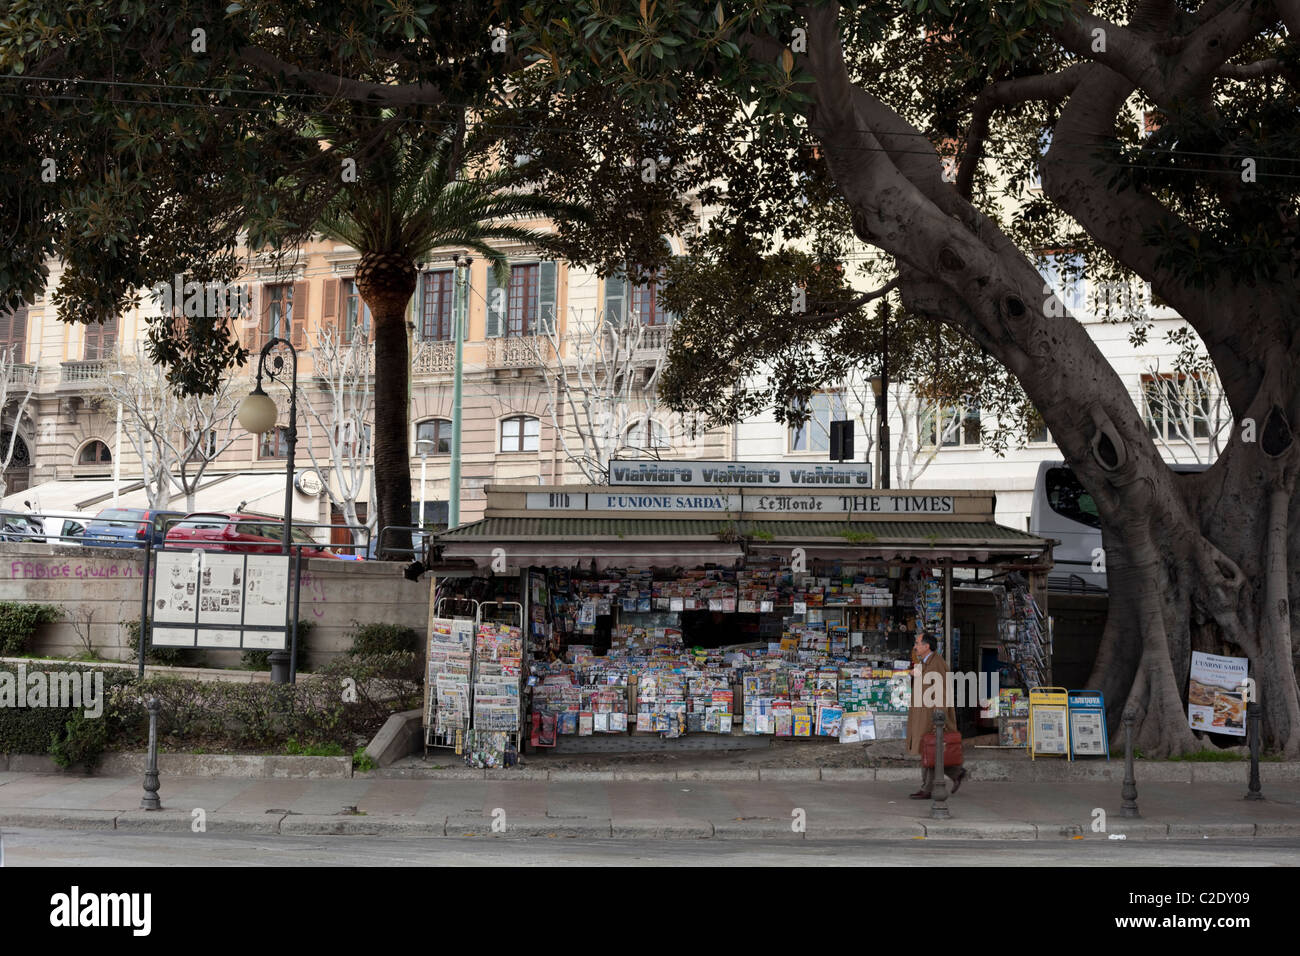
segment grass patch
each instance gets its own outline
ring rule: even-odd
[[[374,770],[377,766],[374,760],[365,752],[366,748],[363,746],[357,748],[353,755],[353,768],[354,772],[365,773]]]
[[[285,753],[290,755],[328,757],[345,756],[345,750],[336,742],[332,742],[303,745],[298,742],[296,738],[290,737],[285,743]]]
[[[1222,750],[1202,750],[1196,752],[1169,757],[1168,760],[1179,762],[1239,762],[1249,759],[1245,756],[1240,754]]]

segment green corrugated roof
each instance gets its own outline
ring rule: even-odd
[[[471,539],[546,539],[567,540],[648,538],[671,539],[706,538],[716,540],[720,533],[732,529],[762,542],[768,538],[798,541],[831,540],[868,545],[875,543],[865,535],[873,535],[879,542],[946,542],[988,540],[1033,546],[1046,543],[1036,536],[991,522],[933,521],[872,521],[750,520],[735,522],[718,519],[639,519],[612,517],[564,516],[533,517],[489,517],[436,536],[441,540],[452,541]]]

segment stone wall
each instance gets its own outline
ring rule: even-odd
[[[134,549],[92,548],[60,544],[0,543],[0,601],[58,604],[65,608],[64,620],[40,629],[29,651],[34,654],[70,657],[86,650],[78,627],[102,657],[126,661],[131,656],[125,624],[139,620],[142,590],[143,551]],[[404,579],[402,562],[359,562],[318,559],[304,561],[299,613],[300,620],[313,622],[306,667],[320,665],[348,649],[353,621],[406,624],[422,634],[428,620],[428,579],[414,583]],[[201,650],[204,662],[219,666],[238,666],[239,651]]]

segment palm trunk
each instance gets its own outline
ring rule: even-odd
[[[411,550],[410,531],[394,531],[384,535],[383,528],[411,526],[411,478],[408,442],[409,432],[408,386],[410,371],[405,313],[416,284],[416,272],[412,263],[403,257],[386,253],[366,253],[361,257],[356,274],[357,289],[371,310],[374,325],[375,357],[374,505],[380,544],[387,548]]]

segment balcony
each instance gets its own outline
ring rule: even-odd
[[[639,340],[633,335],[629,336],[632,347],[632,363],[638,365],[655,365],[665,356],[672,332],[672,325],[643,326]]]
[[[500,338],[491,338],[486,340],[487,367],[495,369],[534,368],[550,360],[551,353],[550,340],[543,336],[508,336]]]
[[[60,386],[76,386],[83,387],[94,386],[103,384],[113,363],[107,360],[89,360],[85,361],[66,361],[61,364]]]
[[[22,389],[36,386],[38,377],[36,365],[27,363],[16,363],[8,369],[7,384],[10,389]]]
[[[416,341],[412,364],[412,372],[416,375],[433,375],[450,374],[454,372],[455,350],[455,342],[447,340]]]

